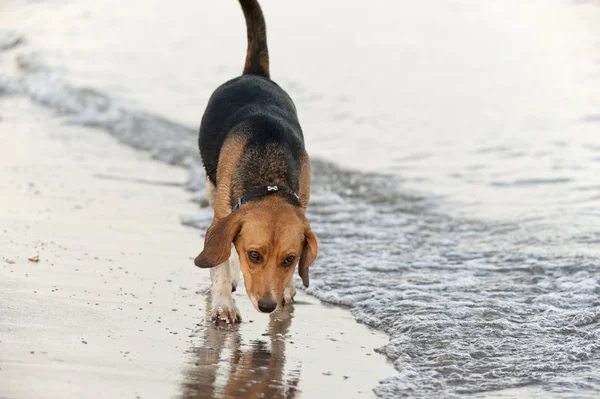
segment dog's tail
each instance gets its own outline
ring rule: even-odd
[[[241,6],[245,17],[247,32],[247,42],[248,40],[247,54],[243,74],[249,74],[261,76],[268,78],[270,77],[269,68],[269,58],[267,45],[265,20],[260,6],[257,0],[238,0]]]

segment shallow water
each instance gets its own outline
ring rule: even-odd
[[[536,2],[491,4],[462,1],[413,5],[377,0],[378,8],[351,1],[345,9],[323,7],[318,16],[297,5],[277,5],[265,1],[276,75],[289,76],[279,80],[297,102],[313,161],[313,192],[309,218],[321,244],[319,260],[311,270],[310,293],[325,301],[350,307],[357,320],[391,334],[389,344],[380,350],[394,361],[398,373],[375,388],[379,396],[447,396],[535,386],[540,391],[520,391],[532,396],[596,396],[600,390],[600,278],[599,268],[600,220],[600,43],[597,38],[600,9],[594,2]],[[6,72],[0,82],[0,92],[24,94],[82,124],[103,128],[125,143],[153,153],[159,160],[190,167],[189,189],[203,206],[203,173],[197,163],[196,128],[206,100],[217,83],[236,74],[243,49],[243,28],[236,4],[210,5],[211,16],[204,14],[206,4],[187,4],[187,9],[159,9],[157,2],[124,4],[117,15],[109,13],[116,3],[59,2],[27,3],[13,0],[9,15],[25,17],[24,33],[31,45],[18,51],[19,70]],[[205,229],[212,215],[205,206],[198,213],[182,216],[183,223]],[[334,53],[336,69],[328,62],[300,62],[316,54],[324,61]],[[43,11],[53,23],[36,25]],[[137,31],[127,24],[128,18],[140,22]],[[110,25],[98,42],[98,29]],[[358,26],[370,28],[357,36]],[[325,23],[336,15],[336,24]],[[291,13],[299,22],[289,23]]]

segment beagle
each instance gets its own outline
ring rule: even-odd
[[[305,215],[310,196],[311,168],[295,106],[288,94],[270,78],[265,21],[257,0],[239,0],[245,17],[248,45],[243,75],[223,84],[212,94],[202,119],[199,134],[199,150],[207,176],[207,190],[209,202],[214,211],[213,220],[206,233],[204,247],[193,263],[200,268],[211,268],[212,290],[212,319],[229,323],[240,321],[240,314],[231,295],[237,286],[241,269],[249,298],[257,310],[264,313],[271,313],[281,304],[292,303],[296,291],[293,276],[296,265],[304,286],[309,286],[308,268],[318,255],[318,244]]]

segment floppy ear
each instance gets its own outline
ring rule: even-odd
[[[305,243],[302,254],[299,261],[298,267],[298,271],[301,278],[305,287],[309,287],[309,275],[308,270],[310,266],[316,258],[318,253],[318,247],[317,240],[314,234],[310,228],[308,228],[305,234]]]
[[[203,250],[194,260],[194,264],[201,268],[212,268],[228,260],[231,253],[231,245],[234,239],[240,231],[242,226],[241,217],[241,212],[233,212],[224,218],[213,222],[207,231],[205,238],[205,242]]]

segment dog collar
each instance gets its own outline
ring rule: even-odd
[[[300,201],[299,197],[294,190],[286,186],[276,185],[267,185],[269,186],[264,186],[250,192],[242,197],[238,199],[236,203],[232,209],[232,211],[236,211],[244,204],[253,198],[275,193],[285,193],[292,197],[300,206]]]

